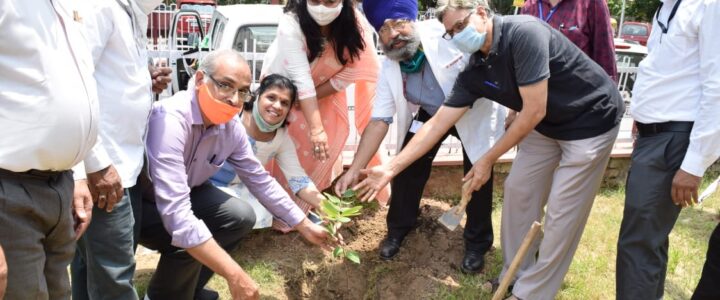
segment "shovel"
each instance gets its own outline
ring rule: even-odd
[[[501,300],[506,293],[511,281],[515,275],[520,265],[525,257],[530,246],[540,230],[542,226],[539,222],[535,221],[525,236],[520,247],[514,257],[507,271],[506,272],[492,298],[492,300]]]
[[[460,203],[444,213],[438,220],[439,223],[444,226],[447,230],[452,231],[456,229],[463,217],[465,213],[465,209],[467,205],[470,200],[472,192],[470,189],[471,180],[468,180],[463,184],[462,189],[462,194],[461,198]]]

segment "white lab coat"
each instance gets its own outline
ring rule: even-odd
[[[490,149],[495,142],[504,132],[504,122],[507,110],[502,106],[488,99],[480,97],[455,125],[468,157],[474,162]],[[420,36],[426,57],[435,76],[446,97],[450,94],[458,74],[467,66],[470,55],[457,49],[453,43],[442,38],[445,28],[436,20],[432,19],[415,23],[415,29]],[[395,142],[399,151],[408,129],[411,125],[413,112],[417,111],[417,106],[407,101],[404,96],[402,76],[399,63],[389,59],[384,59],[380,73],[372,115],[373,118],[385,118],[393,116],[398,128]]]

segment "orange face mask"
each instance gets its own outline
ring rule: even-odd
[[[204,84],[199,87],[198,94],[198,100],[201,111],[207,120],[211,122],[212,124],[217,125],[223,124],[228,122],[240,112],[240,108],[235,107],[222,102],[213,97],[210,93],[207,85]]]

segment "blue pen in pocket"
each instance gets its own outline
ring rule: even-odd
[[[498,90],[501,88],[496,84],[490,81],[486,80],[485,82],[484,80],[484,84],[488,86],[492,87]]]

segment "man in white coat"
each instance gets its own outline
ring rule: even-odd
[[[338,194],[357,183],[360,172],[367,164],[380,145],[393,121],[397,121],[396,145],[405,145],[424,122],[435,114],[451,90],[458,74],[468,63],[469,55],[460,51],[451,43],[441,37],[445,31],[441,23],[434,19],[415,23],[417,13],[417,1],[411,0],[371,1],[365,0],[363,6],[366,16],[379,34],[382,48],[386,55],[379,77],[371,121],[363,133],[358,150],[350,168],[334,187]],[[442,143],[438,142],[432,149],[392,180],[393,191],[403,191],[392,193],[387,219],[388,233],[380,248],[380,258],[391,260],[399,251],[402,241],[415,225],[419,212],[419,204],[424,187],[430,175],[433,160]],[[445,136],[452,135],[459,138],[463,145],[463,160],[465,172],[469,171],[473,162],[492,146],[494,142],[502,133],[505,114],[505,109],[490,101],[478,101]],[[466,210],[468,218],[464,233],[466,251],[460,269],[466,273],[476,273],[481,271],[484,265],[484,255],[492,245],[493,235],[491,219],[492,201],[492,179],[478,191],[473,193]]]

